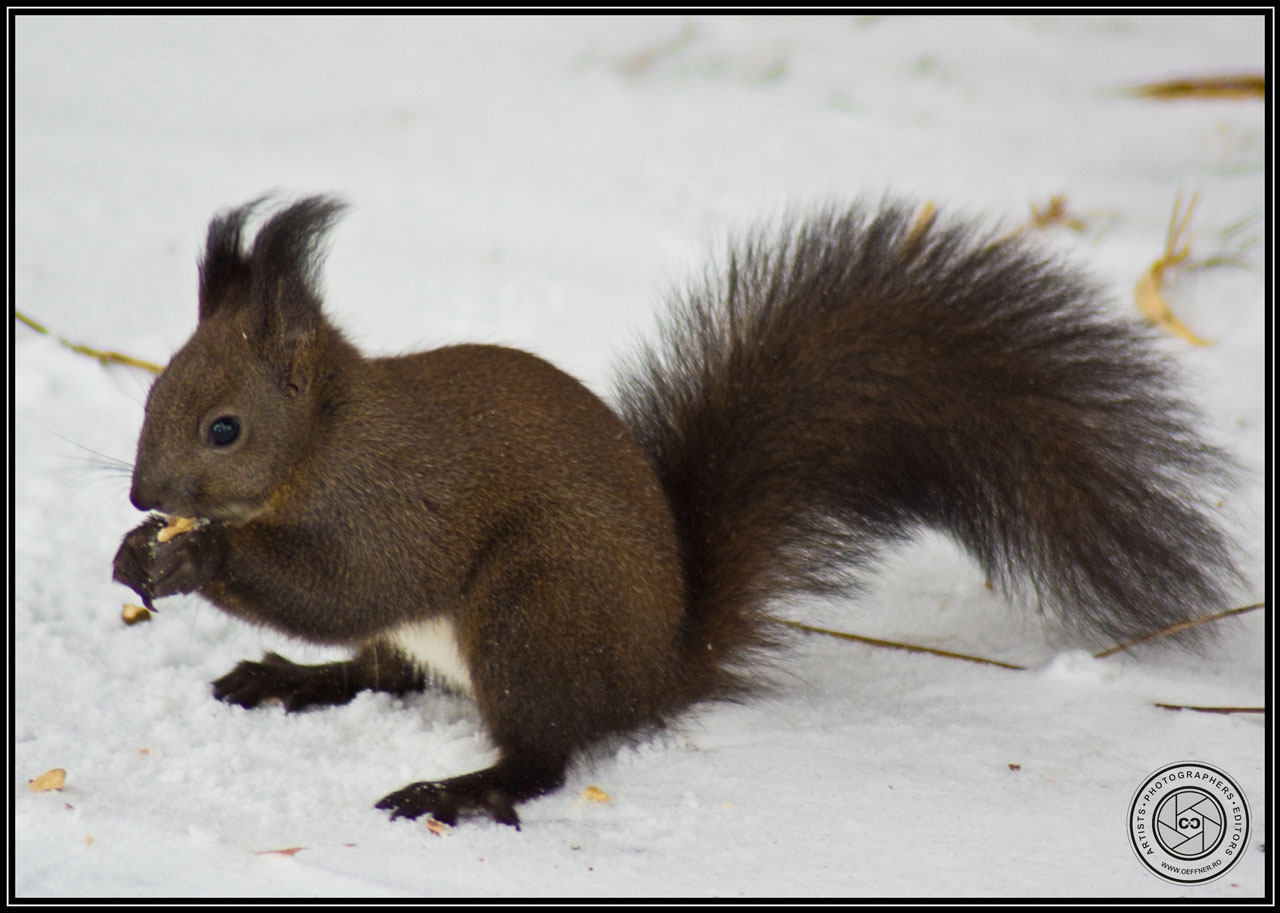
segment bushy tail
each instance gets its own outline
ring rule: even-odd
[[[676,304],[660,340],[619,384],[624,417],[650,454],[675,511],[682,542],[690,600],[690,648],[722,666],[768,640],[762,609],[771,599],[797,592],[838,593],[855,587],[879,551],[926,525],[949,532],[975,556],[994,583],[1015,591],[1027,583],[1043,608],[1070,626],[1120,639],[1222,607],[1236,576],[1228,542],[1205,503],[1209,485],[1230,482],[1232,461],[1196,434],[1193,413],[1176,394],[1172,371],[1152,345],[1149,330],[1102,315],[1091,284],[1016,242],[991,240],[962,227],[914,227],[910,210],[890,206],[878,214],[830,213],[785,228],[777,237],[754,236],[730,256],[724,276]]]

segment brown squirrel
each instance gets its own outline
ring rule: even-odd
[[[137,509],[199,519],[196,529],[157,542],[165,518],[154,515],[123,539],[113,577],[151,599],[195,592],[232,614],[315,643],[353,647],[353,659],[304,667],[271,653],[212,683],[216,698],[248,708],[278,697],[289,711],[348,702],[363,688],[402,694],[438,680],[471,693],[499,754],[493,767],[438,782],[415,782],[376,803],[395,817],[433,816],[446,824],[471,811],[517,826],[516,803],[558,788],[574,755],[605,737],[659,724],[693,704],[753,689],[752,659],[779,640],[766,607],[787,594],[854,590],[880,551],[928,525],[952,534],[1005,590],[1028,583],[1038,605],[1072,627],[1122,638],[1221,607],[1235,575],[1231,545],[1200,496],[1203,483],[1231,483],[1233,461],[1203,439],[1146,327],[1103,316],[1089,282],[1013,240],[984,238],[968,227],[915,224],[907,207],[827,212],[746,241],[729,257],[722,281],[683,296],[663,330],[662,345],[641,357],[619,384],[620,416],[578,381],[533,355],[492,345],[458,345],[400,357],[365,358],[324,315],[316,282],[321,242],[343,205],[313,196],[274,213],[247,247],[241,237],[257,203],[214,218],[199,269],[198,327],[150,389],[129,496]]]

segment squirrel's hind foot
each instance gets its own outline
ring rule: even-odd
[[[391,817],[415,819],[426,813],[443,824],[455,825],[460,813],[474,812],[488,816],[496,822],[520,828],[519,818],[514,807],[516,803],[555,790],[563,784],[565,766],[563,760],[544,764],[515,761],[504,758],[492,767],[444,780],[415,782],[386,796],[377,803],[376,808],[392,811]]]

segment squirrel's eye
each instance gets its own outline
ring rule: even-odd
[[[239,420],[233,416],[219,416],[211,422],[208,431],[208,441],[216,447],[225,447],[230,445],[238,439],[241,431]]]

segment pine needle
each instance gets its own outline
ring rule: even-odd
[[[1074,231],[1082,231],[1086,226],[1085,220],[1070,213],[1067,207],[1067,199],[1065,194],[1055,194],[1050,196],[1048,203],[1043,209],[1039,207],[1034,203],[1030,204],[1032,215],[1024,230],[1043,230],[1057,225],[1061,225]]]
[[[1095,658],[1104,658],[1146,641],[1166,636],[1220,619],[1246,613],[1264,607],[1266,603],[1260,602],[1247,606],[1231,609],[1179,623],[1157,631],[1146,634],[1134,639],[1121,643],[1095,654]]]
[[[936,219],[936,206],[930,201],[926,201],[921,207],[907,237],[902,244],[901,256],[905,260],[910,259],[917,251],[922,240],[932,226]]]
[[[1260,73],[1234,76],[1183,78],[1135,86],[1128,89],[1127,93],[1142,97],[1163,100],[1266,98],[1266,77]]]
[[[155,374],[159,374],[164,370],[163,366],[115,351],[101,350],[72,342],[60,336],[55,336],[58,342],[77,353],[95,358],[104,365],[116,363],[141,368]],[[14,314],[16,319],[43,335],[54,335],[45,327],[15,309]]]
[[[774,618],[778,622],[803,631],[881,647],[922,653],[1016,670],[1026,670],[1025,666],[918,645],[881,639],[819,627],[788,619]],[[1221,619],[1250,612],[1265,606],[1265,601],[1245,606],[1231,609],[1179,623],[1116,645],[1094,654],[1095,659],[1106,658],[1141,643]]]
[[[1179,217],[1181,202],[1181,191],[1176,197],[1166,240],[1165,252],[1146,271],[1135,286],[1135,299],[1139,311],[1154,325],[1163,327],[1191,344],[1202,346],[1211,345],[1209,341],[1195,335],[1172,311],[1162,294],[1166,271],[1180,265],[1192,266],[1188,261],[1190,254],[1190,242],[1182,240],[1198,199],[1198,194],[1193,194],[1185,212]]]
[[[881,647],[923,653],[1016,670],[1025,670],[1025,667],[999,661],[922,646],[891,641],[822,628],[787,619],[775,619],[783,624],[811,633],[816,633]]]
[[[1018,226],[998,238],[996,243],[1002,243],[1032,231],[1042,231],[1057,226],[1065,227],[1073,231],[1083,231],[1088,227],[1085,219],[1072,213],[1068,208],[1066,194],[1052,194],[1047,203],[1042,207],[1033,202],[1029,203],[1031,216],[1027,222]]]

